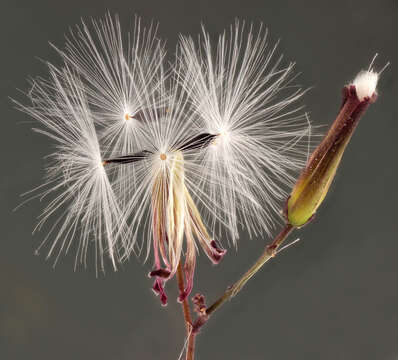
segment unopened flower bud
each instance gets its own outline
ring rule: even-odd
[[[376,86],[380,74],[370,70],[360,72],[351,84],[344,87],[343,92],[343,102],[338,115],[336,119],[323,140],[313,153],[294,187],[286,205],[285,214],[289,223],[294,226],[299,227],[305,224],[313,217],[326,195],[334,178],[345,149],[362,115],[370,104],[377,99]]]

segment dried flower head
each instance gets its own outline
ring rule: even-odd
[[[125,217],[130,220],[130,251],[134,250],[143,233],[147,235],[143,238],[148,245],[147,256],[153,249],[154,261],[154,270],[150,272],[150,276],[155,278],[153,289],[160,297],[162,304],[167,304],[167,297],[164,290],[164,283],[175,274],[185,252],[185,270],[187,281],[186,287],[179,297],[182,302],[192,290],[197,244],[201,247],[213,263],[218,263],[226,251],[218,247],[216,242],[208,233],[201,214],[207,209],[209,213],[213,211],[206,196],[199,185],[202,181],[203,168],[198,160],[200,152],[208,145],[212,138],[199,133],[192,120],[192,112],[189,107],[186,94],[179,89],[175,81],[163,79],[159,84],[159,95],[145,91],[141,94],[145,103],[154,105],[143,108],[141,120],[145,135],[145,145],[144,150],[136,154],[106,160],[106,164],[117,166],[131,166],[136,177],[134,183],[127,195],[128,200]],[[164,100],[164,106],[156,107],[158,95]],[[159,78],[165,77],[164,72],[160,71]],[[142,249],[143,242],[137,246]]]
[[[50,65],[51,81],[36,80],[31,94],[33,106],[20,106],[49,129],[42,131],[60,143],[53,156],[56,164],[49,169],[50,177],[46,193],[61,192],[46,209],[42,221],[58,211],[62,212],[64,219],[50,251],[60,244],[60,250],[69,248],[76,233],[80,231],[79,258],[84,261],[89,244],[94,244],[103,266],[102,255],[108,252],[116,268],[116,261],[127,259],[132,252],[139,253],[146,245],[146,255],[154,254],[154,268],[149,275],[155,279],[153,289],[166,305],[165,282],[175,274],[180,264],[184,263],[186,287],[180,291],[179,300],[183,301],[192,290],[198,244],[214,264],[218,263],[226,252],[217,244],[223,232],[236,241],[240,227],[247,228],[251,235],[270,230],[279,201],[285,197],[287,186],[293,182],[295,171],[304,164],[308,150],[306,139],[310,132],[308,120],[299,113],[300,107],[291,107],[303,94],[302,90],[291,85],[293,64],[282,67],[282,59],[272,60],[276,46],[267,51],[266,32],[236,23],[229,32],[222,35],[214,48],[207,33],[203,31],[203,39],[198,48],[192,38],[182,38],[172,70],[164,67],[164,47],[156,36],[156,27],[143,28],[139,19],[135,20],[133,31],[124,39],[118,19],[108,15],[102,21],[92,21],[91,29],[85,23],[72,32],[64,50],[58,50],[65,64],[61,71]]]

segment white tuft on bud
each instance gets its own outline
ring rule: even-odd
[[[379,73],[372,70],[366,71],[361,71],[356,77],[353,82],[356,89],[357,95],[360,101],[362,101],[367,97],[371,98],[376,91],[376,88],[379,77]]]

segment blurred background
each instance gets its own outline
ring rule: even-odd
[[[364,117],[347,151],[334,185],[316,219],[298,233],[301,241],[270,263],[252,280],[241,294],[215,314],[198,338],[198,359],[258,359],[389,360],[398,359],[398,296],[397,177],[398,173],[397,148],[398,123],[397,108],[398,4],[397,0],[297,1],[278,0],[258,1],[223,0],[219,1],[87,0],[82,1],[2,0],[0,6],[0,80],[1,138],[0,213],[1,229],[0,256],[0,359],[80,360],[177,359],[183,344],[185,331],[180,307],[174,300],[177,295],[173,280],[168,285],[169,305],[164,309],[150,290],[152,281],[146,277],[152,265],[133,259],[116,273],[109,269],[105,276],[96,277],[94,269],[73,271],[74,256],[64,257],[55,269],[43,254],[33,255],[46,232],[31,234],[43,205],[36,199],[15,212],[11,212],[21,201],[19,195],[41,184],[46,155],[50,152],[50,140],[31,131],[33,124],[27,116],[14,110],[8,97],[18,97],[18,89],[28,90],[27,76],[46,76],[47,70],[39,59],[46,59],[58,64],[59,59],[47,42],[62,46],[68,29],[84,18],[100,18],[107,11],[118,14],[126,28],[134,13],[160,22],[159,34],[168,40],[168,50],[173,53],[179,33],[197,35],[203,22],[212,36],[216,36],[237,18],[263,23],[269,28],[271,41],[282,40],[278,51],[297,63],[298,81],[303,87],[312,88],[305,97],[306,109],[315,125],[330,124],[338,111],[342,86],[354,77],[359,70],[368,66],[375,53],[380,53],[375,63],[380,69],[389,60],[392,65],[384,72],[379,85],[379,98]],[[199,259],[194,292],[204,291],[210,303],[251,264],[270,238],[250,239],[243,234],[236,252],[232,247],[220,266],[213,267],[202,253]]]

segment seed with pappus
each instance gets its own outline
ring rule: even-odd
[[[297,172],[305,165],[308,153],[308,139],[311,128],[297,103],[304,93],[301,88],[293,86],[294,72],[294,63],[282,64],[282,56],[276,57],[277,45],[272,46],[268,45],[267,30],[237,21],[219,37],[217,42],[213,43],[204,28],[198,44],[190,37],[181,37],[181,54],[178,58],[182,65],[182,71],[178,71],[177,75],[183,87],[188,93],[193,108],[198,118],[197,123],[203,132],[217,136],[204,151],[202,162],[203,166],[204,190],[215,205],[216,216],[209,219],[213,230],[226,234],[235,243],[239,236],[239,229],[244,228],[252,235],[258,235],[264,231],[269,235],[275,221],[275,217],[280,211],[280,201],[286,198],[287,194],[286,190],[293,186]]]

